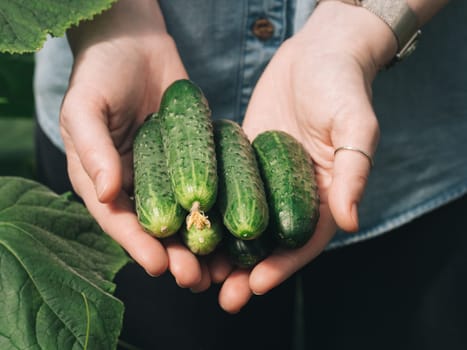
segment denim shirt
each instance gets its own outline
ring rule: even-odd
[[[467,30],[464,26],[467,2],[454,0],[423,28],[423,35],[415,53],[406,60],[379,74],[373,85],[373,100],[381,131],[381,138],[364,196],[359,206],[360,232],[353,234],[338,232],[327,249],[343,246],[385,233],[464,194],[467,190],[467,72]],[[241,123],[253,88],[261,73],[281,43],[302,27],[314,8],[316,2],[304,0],[239,0],[235,1],[219,0],[159,0],[165,18],[168,30],[174,38],[189,75],[203,90],[210,104],[214,118],[229,118]],[[57,147],[64,149],[58,126],[58,113],[71,69],[72,58],[65,38],[55,38],[47,41],[43,49],[36,54],[36,67],[34,85],[38,121],[43,129]],[[251,30],[258,19],[267,19],[273,26],[272,37],[261,41]]]

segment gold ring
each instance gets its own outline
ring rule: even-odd
[[[357,152],[361,154],[368,159],[369,162],[371,167],[375,166],[374,165],[374,162],[372,156],[368,153],[360,149],[356,148],[352,146],[342,146],[337,148],[336,148],[334,152],[334,157],[336,154],[336,153],[342,150],[347,150]]]

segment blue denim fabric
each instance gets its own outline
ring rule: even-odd
[[[57,147],[64,151],[64,147],[59,128],[59,112],[63,97],[68,85],[68,80],[71,72],[73,59],[67,40],[64,38],[49,38],[41,49],[35,55],[35,66],[33,84],[33,88],[35,104],[35,112],[38,123],[53,143]]]
[[[275,0],[207,1],[159,0],[165,18],[168,30],[177,43],[180,54],[190,76],[204,91],[213,111],[213,118],[226,118],[241,122],[245,113],[246,107],[254,86],[264,68],[282,42],[300,28],[313,10],[315,2],[306,0],[290,1]],[[274,26],[274,34],[268,41],[262,41],[254,36],[251,29],[255,21],[261,18],[267,18]]]
[[[375,164],[360,209],[361,230],[356,234],[338,233],[327,249],[354,243],[389,231],[466,193],[467,189],[467,76],[465,68],[467,61],[467,30],[464,26],[467,2],[454,0],[426,26],[418,48],[413,55],[390,70],[381,72],[374,83],[374,107],[380,123],[382,137],[375,158]],[[191,79],[201,86],[209,101],[215,118],[228,118],[241,122],[252,90],[262,71],[280,44],[302,26],[314,7],[314,1],[246,0],[237,1],[217,0],[207,1],[161,0],[160,4],[166,20],[168,30],[174,38]],[[71,57],[65,38],[49,40],[36,57],[35,90],[39,123],[57,147],[64,149],[58,129],[58,112],[71,67]],[[252,34],[251,27],[257,18],[269,18],[275,29],[273,37],[266,41],[259,40]]]

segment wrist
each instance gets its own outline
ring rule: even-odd
[[[299,34],[304,40],[311,40],[319,45],[319,51],[325,54],[345,54],[350,55],[356,59],[363,69],[367,70],[374,75],[378,70],[389,62],[396,55],[398,44],[396,38],[388,25],[372,13],[361,7],[352,5],[339,1],[324,1],[318,5],[302,30]]]
[[[448,0],[393,0],[389,1],[379,0],[336,0],[331,2],[340,2],[352,6],[362,8],[371,13],[390,28],[394,35],[397,43],[397,53],[391,60],[387,62],[386,66],[390,66],[395,62],[400,61],[413,52],[421,32],[419,28],[424,24],[444,6],[450,1]],[[320,4],[328,2],[324,0],[316,0]],[[377,50],[375,57],[378,57],[377,45],[373,47]]]
[[[159,41],[158,38],[164,38],[169,36],[166,30],[165,23],[160,9],[157,2],[152,0],[118,0],[111,8],[96,16],[91,20],[84,21],[73,27],[67,30],[67,37],[74,56],[82,52],[87,48],[97,43],[105,42],[109,43],[122,42],[135,43],[136,48],[143,48],[147,46],[140,41],[146,41],[148,45],[155,41]]]

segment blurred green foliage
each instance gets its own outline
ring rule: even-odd
[[[34,58],[33,54],[18,55],[0,54],[0,118],[13,117],[32,118],[34,109],[33,96],[33,86],[32,86],[34,67]]]
[[[32,84],[34,71],[34,56],[30,54],[26,55],[18,55],[0,54],[0,175],[19,176],[29,178],[34,178],[34,122],[33,118],[34,108],[33,88]]]

